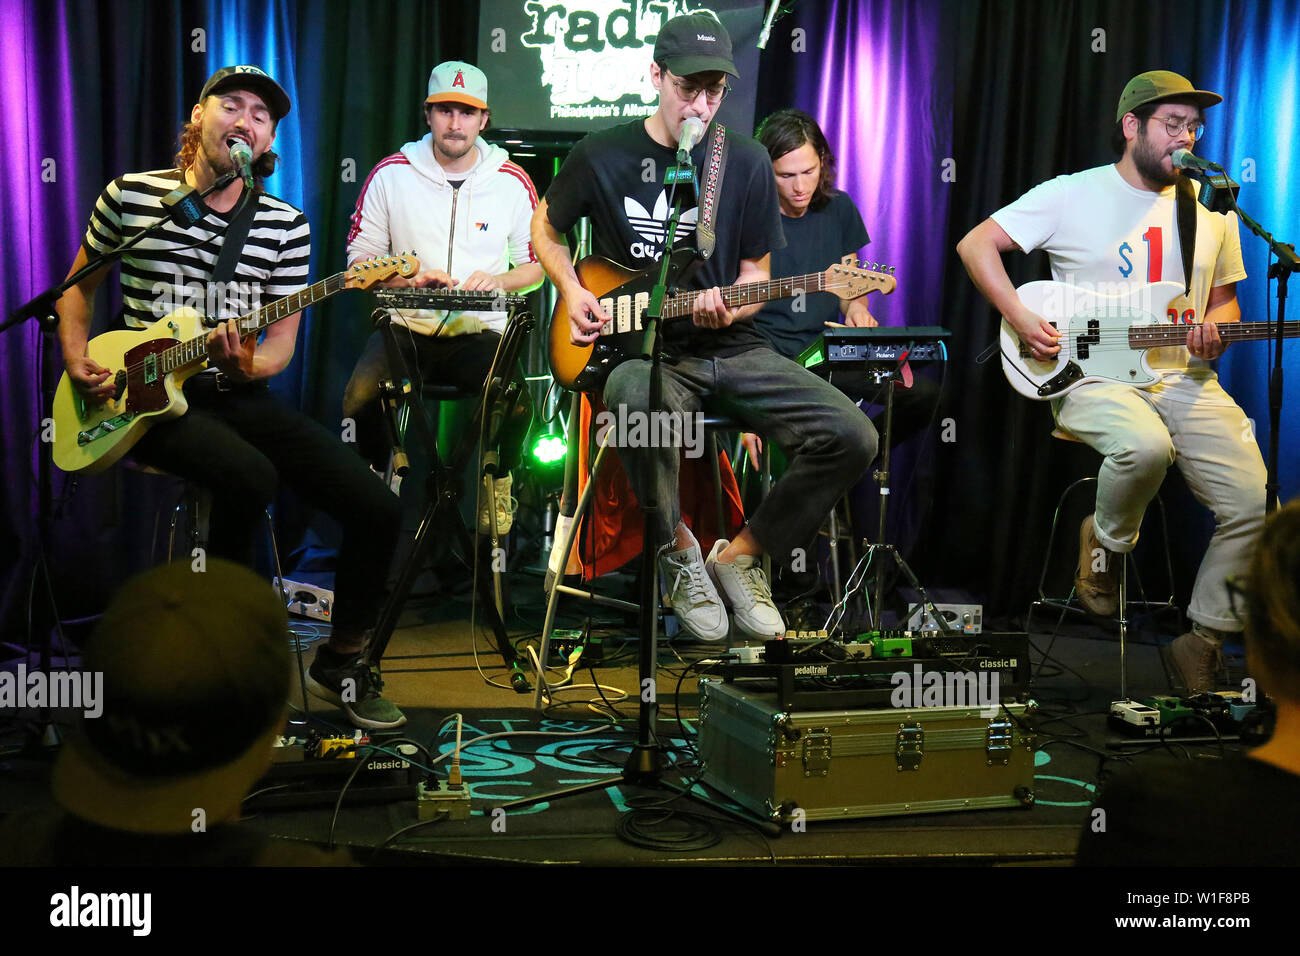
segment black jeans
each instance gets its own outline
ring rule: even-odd
[[[411,332],[403,326],[394,324],[392,328],[402,357],[413,377],[412,385],[417,388],[423,383],[451,385],[468,394],[482,394],[501,336],[494,332],[445,337]],[[383,412],[378,397],[379,382],[390,377],[383,333],[375,332],[368,341],[347,385],[343,402],[343,415],[355,421],[358,451],[378,470],[384,470],[391,450],[382,419]],[[499,442],[499,454],[503,474],[517,466],[532,418],[532,398],[516,362],[513,373],[521,384],[520,397],[503,422]]]
[[[281,480],[304,501],[335,519],[344,531],[336,569],[333,626],[340,631],[357,631],[373,626],[383,601],[386,579],[399,534],[401,514],[398,500],[336,434],[275,398],[263,382],[220,391],[212,373],[192,377],[183,388],[190,407],[182,417],[156,425],[133,447],[132,458],[203,485],[213,493],[208,550],[212,555],[251,565],[255,534]]]

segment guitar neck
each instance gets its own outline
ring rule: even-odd
[[[1130,346],[1134,348],[1173,347],[1186,345],[1188,325],[1171,326],[1132,326],[1129,332]],[[1272,321],[1220,323],[1217,327],[1222,342],[1229,344],[1239,341],[1248,341],[1274,338],[1277,333],[1277,323]],[[1300,320],[1283,322],[1283,336],[1287,338],[1300,336]]]
[[[265,328],[337,293],[345,288],[345,273],[337,273],[255,311],[240,317],[236,320],[241,338],[260,333]],[[204,333],[163,352],[161,357],[163,373],[206,359],[208,334]]]
[[[719,290],[726,305],[731,308],[764,302],[775,299],[794,297],[801,292],[809,293],[827,290],[825,273],[818,272],[799,276],[788,277],[761,282],[733,285]],[[670,296],[664,300],[663,318],[671,318],[692,314],[693,304],[699,290]]]

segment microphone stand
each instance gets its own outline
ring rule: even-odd
[[[187,229],[210,212],[202,201],[211,192],[227,187],[238,175],[233,172],[224,175],[201,193],[185,184],[162,199],[168,212],[107,253],[96,257],[63,281],[52,286],[11,311],[0,326],[0,333],[29,319],[37,320],[40,331],[37,347],[37,406],[44,412],[52,409],[57,376],[52,361],[59,318],[55,305],[67,290],[98,270],[109,267],[134,246],[159,230],[169,221]],[[44,595],[40,611],[32,606],[27,652],[30,657],[30,638],[32,629],[40,634],[39,665],[42,672],[49,673],[53,634],[57,633],[59,644],[66,656],[66,642],[49,567],[53,539],[52,442],[41,440],[37,464],[36,554],[33,560],[31,598],[34,603],[39,577]],[[58,744],[58,738],[47,707],[41,707],[35,732],[28,737],[27,748]]]
[[[1266,514],[1271,514],[1277,509],[1280,490],[1279,457],[1281,416],[1283,401],[1283,349],[1288,281],[1291,274],[1300,272],[1300,261],[1293,244],[1282,243],[1269,233],[1255,220],[1238,208],[1234,197],[1233,206],[1240,218],[1254,234],[1265,241],[1278,261],[1270,265],[1267,276],[1277,280],[1277,317],[1274,344],[1274,362],[1269,379],[1269,404],[1270,428],[1266,491]]]
[[[1282,351],[1284,343],[1285,315],[1289,276],[1300,271],[1300,260],[1293,245],[1278,240],[1237,205],[1235,185],[1220,164],[1207,162],[1219,175],[1215,177],[1192,168],[1182,171],[1207,184],[1210,191],[1226,195],[1232,208],[1251,231],[1266,242],[1278,261],[1270,265],[1266,276],[1277,280],[1277,320],[1274,343],[1274,363],[1270,373],[1268,393],[1270,426],[1266,489],[1266,515],[1277,510],[1280,488],[1279,461],[1281,411],[1283,403],[1283,370]]]
[[[657,683],[658,548],[653,537],[654,523],[661,505],[651,492],[640,502],[643,518],[643,537],[640,572],[638,636],[639,644],[638,685],[640,689],[637,739],[620,775],[500,805],[506,811],[624,784],[664,788],[752,825],[756,824],[770,835],[779,835],[780,829],[775,823],[752,816],[746,811],[711,802],[693,792],[694,780],[686,787],[663,780],[663,747],[657,740],[654,729],[658,714]],[[669,274],[674,265],[671,254],[682,211],[676,199],[676,185],[685,178],[690,180],[698,202],[698,182],[688,150],[678,150],[677,164],[668,170],[669,197],[665,239],[659,265],[659,277],[651,292],[644,318],[643,356],[651,360],[647,414],[651,422],[662,405],[661,353],[658,347],[658,326],[670,284],[681,276]]]

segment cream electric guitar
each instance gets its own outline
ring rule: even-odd
[[[1183,284],[1165,281],[1138,287],[1126,293],[1104,294],[1053,281],[1036,281],[1021,286],[1016,290],[1021,302],[1060,331],[1060,352],[1044,361],[1032,358],[1011,323],[1002,319],[1000,341],[1003,371],[1015,391],[1034,400],[1058,399],[1086,382],[1113,382],[1142,387],[1154,384],[1161,377],[1148,363],[1148,349],[1185,346],[1190,325],[1174,321],[1178,311],[1170,304],[1185,293]],[[1277,335],[1275,322],[1236,322],[1216,326],[1223,343],[1269,339]],[[1300,322],[1285,322],[1284,337],[1300,336]]]
[[[97,405],[84,400],[65,371],[59,382],[53,403],[54,437],[52,453],[54,462],[62,471],[92,473],[107,468],[121,458],[155,422],[183,415],[189,406],[181,390],[185,381],[207,367],[207,330],[203,326],[203,317],[191,307],[173,311],[148,329],[114,331],[97,336],[88,343],[87,355],[100,365],[113,371],[114,392],[106,402]],[[242,338],[255,335],[271,325],[345,289],[362,289],[397,275],[409,277],[419,272],[419,260],[411,255],[396,255],[367,260],[237,319]]]

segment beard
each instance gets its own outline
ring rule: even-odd
[[[454,139],[444,136],[435,140],[437,151],[449,160],[454,161],[463,158],[476,144],[476,138],[464,133],[464,139]]]
[[[1180,177],[1176,169],[1167,173],[1162,165],[1165,155],[1154,148],[1146,136],[1144,123],[1139,129],[1133,156],[1135,166],[1140,175],[1148,181],[1164,187],[1175,185]]]

